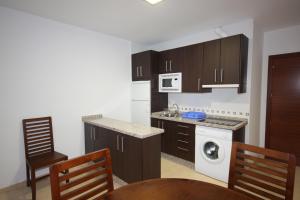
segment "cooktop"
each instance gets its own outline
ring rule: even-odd
[[[215,124],[219,125],[230,126],[235,126],[240,123],[241,123],[241,121],[228,119],[216,118],[212,117],[209,117],[207,118],[201,122]]]

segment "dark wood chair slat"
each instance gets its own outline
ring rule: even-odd
[[[251,156],[253,155],[244,154],[240,152],[238,152],[237,155],[238,158],[253,160],[253,161],[263,164],[268,165],[272,167],[279,168],[286,170],[288,166],[288,164],[287,163],[283,163],[282,161],[282,163],[275,160],[273,160],[257,157]]]
[[[265,188],[267,190],[274,191],[274,192],[279,194],[281,195],[285,195],[285,188],[281,187],[275,187],[269,184],[267,184],[263,182],[250,178],[249,177],[243,176],[236,174],[235,176],[236,180],[234,181],[239,181],[239,180],[249,183],[258,187]]]
[[[253,193],[259,195],[263,197],[267,197],[268,199],[277,200],[283,200],[284,198],[285,197],[281,198],[279,197],[271,194],[267,192],[257,188],[249,185],[242,182],[236,182],[236,184],[235,185],[248,191],[251,193]]]
[[[238,164],[241,166],[246,166],[255,170],[260,171],[264,173],[279,177],[285,179],[286,179],[286,177],[287,173],[282,173],[284,172],[277,171],[271,168],[269,168],[259,165],[256,163],[255,162],[253,163],[248,162],[243,160],[237,159],[236,162]]]
[[[59,181],[61,182],[66,180],[68,179],[72,179],[70,178],[75,177],[79,175],[90,171],[96,169],[100,167],[105,167],[106,163],[107,162],[96,162],[96,163],[91,165],[75,171],[69,172],[69,173],[59,177]]]
[[[100,171],[96,171],[95,173],[92,173],[81,178],[79,178],[73,181],[71,181],[68,183],[60,187],[60,190],[61,192],[68,189],[80,184],[81,184],[88,181],[92,179],[100,176],[101,175],[106,175],[106,171],[104,170]],[[102,183],[106,182],[106,176],[104,176],[104,177],[100,179],[104,182]]]

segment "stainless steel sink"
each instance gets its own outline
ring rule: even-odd
[[[179,115],[178,113],[164,112],[163,113],[159,115],[162,117],[166,117],[173,118],[180,116]]]

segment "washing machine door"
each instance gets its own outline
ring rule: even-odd
[[[219,163],[223,161],[225,157],[225,152],[223,144],[219,141],[216,140],[212,138],[209,138],[202,142],[201,149],[200,149],[202,157],[207,161],[211,163]]]

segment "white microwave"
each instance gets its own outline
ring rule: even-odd
[[[159,74],[159,92],[163,92],[167,93],[172,92],[178,92],[178,93],[182,92],[182,73],[170,73],[166,74]]]

